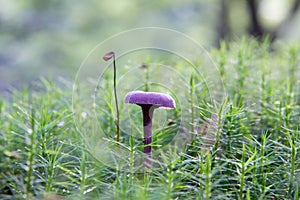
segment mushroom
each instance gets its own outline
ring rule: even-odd
[[[124,102],[126,103],[135,104],[141,106],[142,110],[143,118],[144,143],[144,153],[146,154],[146,158],[144,160],[144,166],[148,168],[152,167],[152,149],[151,145],[152,141],[152,124],[153,112],[155,108],[160,108],[158,107],[164,108],[171,109],[175,108],[175,102],[173,98],[169,95],[168,94],[153,92],[133,91],[126,94]]]

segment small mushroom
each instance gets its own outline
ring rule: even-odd
[[[169,95],[167,94],[154,92],[132,91],[127,94],[124,101],[125,103],[136,104],[142,107],[143,120],[144,142],[144,152],[147,156],[144,160],[144,166],[148,168],[150,168],[152,164],[152,149],[151,145],[152,141],[152,124],[153,112],[155,108],[167,108],[171,109],[175,108],[175,102],[173,98]]]

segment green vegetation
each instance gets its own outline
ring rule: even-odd
[[[25,88],[22,92],[15,92],[11,100],[0,100],[0,199],[139,199],[295,199],[299,199],[300,189],[300,133],[299,129],[300,109],[299,67],[300,63],[300,47],[295,45],[285,45],[275,44],[271,47],[267,39],[262,43],[249,39],[244,39],[236,43],[222,43],[220,49],[211,50],[212,57],[219,69],[226,93],[226,98],[219,101],[207,100],[198,85],[200,78],[195,74],[189,74],[186,78],[190,84],[188,105],[180,105],[190,107],[190,116],[186,116],[190,127],[179,127],[193,137],[191,144],[178,156],[170,150],[161,153],[161,168],[144,174],[135,173],[133,164],[129,166],[126,172],[116,170],[99,161],[89,149],[75,126],[72,111],[72,84],[66,81],[59,86],[43,79],[32,91]],[[115,139],[116,130],[112,105],[108,105],[111,99],[102,104],[100,110],[105,115],[99,115],[100,125],[109,138]],[[125,138],[125,133],[121,132],[122,147],[130,150],[130,164],[134,161],[135,151],[139,151],[138,141],[132,137]],[[168,138],[157,138],[153,141],[163,145],[169,143]],[[168,110],[168,116],[176,125],[178,113],[174,112],[171,117]],[[141,123],[141,116],[137,115],[135,119]],[[172,131],[167,126],[162,132]],[[112,76],[105,78],[112,83]]]

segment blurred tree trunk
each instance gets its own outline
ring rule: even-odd
[[[276,27],[272,30],[268,30],[262,26],[260,19],[259,21],[258,12],[258,0],[247,0],[248,12],[248,13],[250,20],[250,26],[248,30],[249,34],[260,39],[267,35],[270,36],[270,37],[272,41],[276,39],[278,37],[278,33],[281,29],[286,28],[287,28],[286,25],[291,21],[292,21],[296,14],[300,6],[300,0],[294,0],[288,14],[284,20]]]
[[[229,18],[228,13],[229,15],[229,7],[227,6],[230,6],[227,0],[221,0],[221,4],[219,18],[219,23],[217,28],[218,30],[218,40],[230,39],[229,38],[231,34],[230,31]]]
[[[257,1],[255,0],[247,0],[248,9],[250,21],[250,27],[248,31],[250,35],[260,38],[265,34],[265,30],[263,30],[263,29],[260,22],[258,18],[258,8]]]
[[[247,13],[249,17],[249,25],[247,30],[248,34],[257,38],[261,39],[266,36],[270,37],[271,41],[274,41],[278,37],[281,30],[287,29],[290,23],[295,17],[300,7],[300,0],[295,0],[291,2],[291,6],[287,16],[285,17],[279,25],[271,30],[269,30],[265,27],[263,25],[260,20],[258,11],[259,9],[259,0],[246,0],[247,8]],[[219,40],[230,39],[231,33],[230,21],[229,16],[231,5],[239,1],[225,0],[220,0],[220,7],[219,18],[217,26],[218,35],[217,36],[217,45],[219,45]]]

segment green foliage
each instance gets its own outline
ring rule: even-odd
[[[119,171],[101,163],[90,149],[74,124],[71,108],[71,86],[58,86],[43,79],[34,91],[25,89],[21,92],[15,92],[11,100],[0,100],[0,199],[38,199],[49,198],[58,199],[64,197],[68,199],[298,199],[300,186],[300,133],[299,129],[300,101],[298,81],[300,52],[297,46],[282,46],[277,49],[272,49],[267,40],[262,43],[249,39],[243,39],[240,43],[222,44],[220,50],[214,50],[212,54],[221,74],[227,95],[225,100],[213,102],[206,100],[197,85],[200,78],[195,74],[188,74],[189,86],[187,106],[191,111],[190,116],[186,116],[191,123],[183,127],[176,112],[167,115],[168,125],[156,130],[153,139],[155,152],[159,152],[161,167],[145,173],[140,173],[135,170],[134,162],[137,152],[141,150],[142,141],[125,131],[121,131],[121,147],[128,149],[129,155],[128,171]],[[111,89],[99,88],[99,93],[103,98],[96,108],[100,126],[107,138],[114,139],[115,128]],[[192,135],[192,141],[180,154],[170,146],[174,133],[179,131],[186,135]],[[134,118],[133,124],[141,122],[141,117],[138,112]],[[195,106],[195,99],[204,99]],[[141,128],[137,126],[134,133]]]

